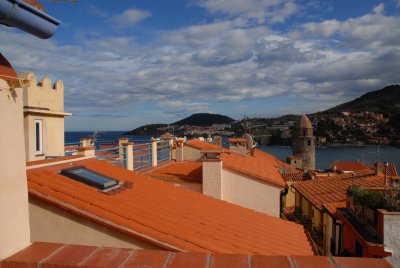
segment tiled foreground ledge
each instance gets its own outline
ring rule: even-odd
[[[178,253],[166,251],[144,250],[137,250],[118,248],[97,247],[77,245],[69,245],[54,243],[47,243],[37,242],[12,256],[2,261],[0,265],[1,268],[18,267],[107,267],[181,267],[210,267],[214,268],[223,267],[235,268],[264,267],[294,268],[311,267],[359,267],[357,268],[367,267],[382,268],[391,267],[385,260],[381,259],[355,258],[314,256],[263,256],[216,254],[182,252]]]

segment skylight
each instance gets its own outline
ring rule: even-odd
[[[119,185],[119,181],[88,169],[82,166],[75,166],[77,167],[68,168],[61,170],[61,174],[66,176],[70,178],[101,190],[107,190],[114,187]]]

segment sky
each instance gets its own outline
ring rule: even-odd
[[[217,113],[240,119],[245,116],[256,117],[273,117],[290,113],[299,114],[317,112],[353,99],[369,91],[400,83],[400,0],[379,1],[375,0],[143,0],[79,0],[75,3],[41,0],[46,12],[63,23],[51,39],[42,40],[13,28],[0,26],[0,50],[18,72],[35,72],[39,80],[46,75],[54,82],[61,78],[65,87],[65,111],[74,114],[66,118],[65,127],[67,131],[120,130],[130,130],[145,124],[156,123],[172,123],[194,113],[203,112]]]

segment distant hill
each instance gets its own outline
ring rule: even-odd
[[[148,136],[146,135],[152,136],[156,136],[160,135],[160,132],[162,135],[162,132],[157,130],[157,128],[163,127],[167,127],[169,125],[165,124],[148,124],[150,125],[145,125],[124,133],[124,135],[133,135]]]
[[[176,125],[183,126],[181,125],[201,126],[210,126],[214,124],[230,124],[234,122],[235,120],[229,117],[224,115],[205,113],[199,113],[195,114],[192,114],[192,115],[181,120],[171,124],[172,125]]]
[[[197,113],[169,125],[172,126],[182,126],[186,125],[195,126],[200,126],[204,127],[206,126],[210,126],[214,124],[232,124],[235,120],[227,116],[217,114],[203,113]],[[156,130],[159,128],[167,128],[169,124],[148,124],[150,125],[145,125],[124,133],[124,135],[143,135],[158,136],[166,132],[166,130]]]
[[[320,113],[337,113],[346,111],[355,112],[367,111],[381,113],[389,117],[400,113],[400,85],[391,85],[379,90],[369,92],[349,102],[344,103],[322,112]]]

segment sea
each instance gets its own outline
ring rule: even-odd
[[[400,148],[388,146],[358,146],[354,147],[332,147],[316,148],[316,169],[328,169],[333,161],[358,161],[367,164],[372,164],[378,161],[382,163],[387,162],[394,163],[399,170],[400,166]],[[143,140],[150,140],[152,136],[131,136],[123,135],[124,131],[98,131],[96,134],[96,140],[100,142],[105,141],[115,141],[123,137],[128,137],[132,140],[140,141]],[[284,162],[288,156],[292,155],[292,148],[289,146],[260,146],[259,149],[273,155]],[[80,141],[80,138],[93,136],[95,132],[86,131],[81,132],[65,132],[65,143],[75,143]]]

